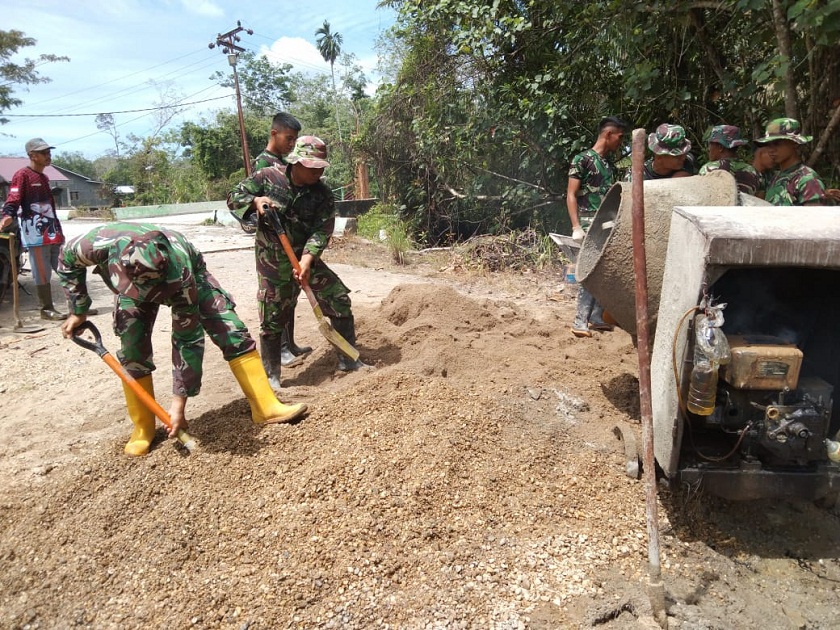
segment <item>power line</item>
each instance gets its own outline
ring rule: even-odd
[[[30,118],[57,118],[80,117],[97,116],[101,114],[118,114],[127,113],[148,112],[169,109],[173,107],[184,107],[212,101],[230,98],[231,95],[227,95],[186,103],[177,103],[173,105],[149,108],[106,112],[88,113],[60,114],[23,114],[19,115],[13,114],[4,114],[3,117]]]

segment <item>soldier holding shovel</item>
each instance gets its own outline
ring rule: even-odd
[[[287,165],[279,164],[258,170],[254,175],[240,182],[228,195],[227,203],[230,211],[244,220],[255,214],[259,219],[255,241],[255,253],[259,286],[258,295],[261,328],[260,348],[265,368],[273,388],[280,389],[282,334],[293,315],[302,280],[310,285],[324,313],[332,323],[332,328],[351,346],[355,345],[355,325],[348,288],[321,259],[333,230],[335,215],[335,205],[332,192],[320,179],[328,165],[326,143],[314,136],[301,136],[285,159]],[[281,245],[280,235],[273,225],[272,218],[277,219],[299,261],[300,273],[296,269]],[[338,369],[344,371],[353,371],[367,366],[360,360],[338,352]],[[274,217],[267,216],[266,211],[275,213]]]
[[[160,305],[170,306],[172,315],[173,396],[169,414],[172,425],[167,429],[172,437],[187,426],[185,411],[187,398],[198,394],[201,386],[205,332],[221,350],[251,407],[252,420],[259,425],[295,420],[307,410],[304,404],[286,405],[277,400],[269,384],[253,339],[235,312],[233,299],[207,270],[202,254],[180,233],[143,223],[114,223],[96,228],[66,243],[59,257],[58,274],[70,304],[71,314],[61,327],[64,336],[69,339],[85,320],[91,303],[86,284],[86,268],[91,266],[115,294],[114,333],[121,338],[120,364],[153,397],[152,373],[154,369],[151,336]],[[126,404],[135,429],[125,447],[126,454],[134,456],[146,454],[154,437],[155,417],[133,390],[124,384]]]

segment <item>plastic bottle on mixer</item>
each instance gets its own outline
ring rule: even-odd
[[[714,411],[716,399],[719,366],[728,363],[731,355],[728,342],[720,327],[724,321],[722,311],[726,304],[714,307],[709,305],[704,312],[695,317],[695,330],[694,363],[690,379],[687,406],[689,412],[702,416],[710,416]]]

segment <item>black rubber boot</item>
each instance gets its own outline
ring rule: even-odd
[[[289,350],[296,356],[305,355],[312,352],[312,347],[306,346],[298,346],[295,342],[295,323],[293,318],[292,321],[284,328],[284,343],[287,343]]]
[[[337,332],[351,345],[355,347],[356,341],[354,319],[352,316],[348,318],[330,318],[333,328]],[[338,359],[338,369],[341,371],[355,371],[362,368],[371,368],[372,366],[366,364],[359,359],[354,361],[341,352],[337,351]]]
[[[273,390],[281,390],[281,367],[282,363],[281,358],[282,345],[281,338],[277,336],[268,336],[260,335],[260,354],[264,369]]]
[[[36,292],[41,306],[40,313],[41,319],[53,321],[61,321],[66,319],[69,315],[57,311],[54,306],[52,297],[51,287],[48,283],[43,285],[36,285]]]
[[[295,344],[294,339],[294,320],[286,326],[282,334],[281,351],[281,363],[283,367],[288,367],[302,363],[302,356],[312,352],[312,347],[300,347]]]

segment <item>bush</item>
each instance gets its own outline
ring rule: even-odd
[[[360,236],[375,241],[385,241],[395,262],[402,264],[406,264],[406,253],[413,247],[409,236],[407,224],[399,217],[395,206],[383,203],[378,203],[367,212],[359,216],[357,220],[357,231]]]

